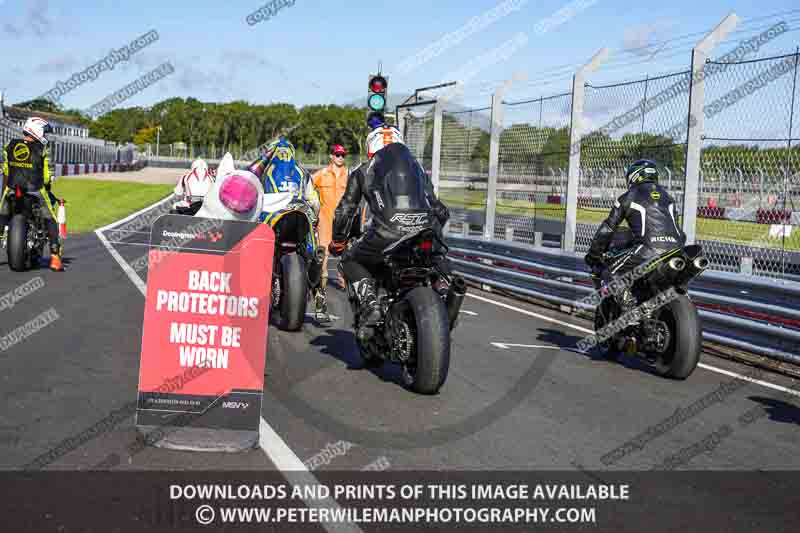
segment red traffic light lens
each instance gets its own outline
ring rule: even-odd
[[[370,88],[372,92],[382,92],[386,90],[386,80],[381,77],[373,78],[370,84]]]

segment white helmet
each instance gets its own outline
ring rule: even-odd
[[[191,171],[195,174],[198,179],[204,179],[208,174],[208,166],[206,162],[202,159],[198,158],[192,163],[191,167]]]
[[[53,131],[49,123],[45,120],[39,117],[32,117],[27,119],[23,127],[23,132],[24,134],[32,137],[45,146],[48,141],[44,135]]]
[[[386,146],[393,143],[399,143],[404,144],[401,132],[396,127],[386,124],[377,128],[376,128],[368,134],[367,139],[368,157],[371,158],[380,150]]]

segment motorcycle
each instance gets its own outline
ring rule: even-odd
[[[194,216],[203,205],[204,196],[186,196],[183,200],[173,204],[173,208],[171,214]]]
[[[45,222],[38,214],[43,201],[37,196],[25,193],[18,185],[12,190],[8,190],[5,200],[8,204],[10,217],[8,225],[6,238],[4,242],[7,249],[8,262],[11,270],[21,272],[33,268],[44,255],[44,248],[48,241],[48,234]]]
[[[449,371],[451,339],[466,292],[466,282],[462,277],[450,275],[440,267],[446,257],[448,248],[433,229],[425,229],[407,235],[383,250],[384,262],[375,274],[377,294],[382,319],[376,327],[363,326],[360,321],[358,298],[350,282],[346,283],[346,291],[354,316],[353,326],[360,355],[368,366],[378,366],[386,361],[402,366],[403,385],[421,394],[437,394],[445,382]],[[434,250],[434,241],[440,245],[439,250]],[[344,276],[340,262],[337,270]]]
[[[702,346],[702,326],[695,306],[688,295],[688,284],[708,268],[709,264],[701,246],[696,244],[670,250],[648,262],[639,272],[640,276],[634,280],[629,290],[636,301],[636,308],[643,311],[631,319],[619,320],[623,313],[616,297],[609,295],[599,273],[610,265],[617,262],[632,251],[624,245],[614,246],[604,255],[598,268],[593,274],[595,289],[605,296],[595,310],[594,324],[596,333],[609,326],[611,335],[598,344],[610,359],[616,359],[623,351],[640,357],[652,364],[659,375],[680,380],[688,378],[698,365]],[[628,234],[615,235],[615,240],[623,243],[628,240]],[[649,309],[647,302],[663,303],[658,308]]]
[[[183,194],[179,195],[180,200],[172,205],[171,214],[194,216],[199,211],[202,206],[206,196],[214,182],[216,177],[215,173],[209,170],[203,178],[197,178],[196,174],[189,174],[183,177],[185,187]]]
[[[272,284],[272,314],[277,317],[278,327],[286,331],[297,331],[301,329],[305,319],[306,309],[310,291],[319,286],[321,279],[321,271],[324,249],[316,246],[316,241],[311,208],[301,199],[290,203],[285,207],[274,213],[262,213],[260,221],[271,225],[275,234],[275,248]]]

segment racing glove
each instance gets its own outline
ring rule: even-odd
[[[347,244],[346,241],[332,241],[329,246],[329,251],[333,256],[337,257],[344,253]]]

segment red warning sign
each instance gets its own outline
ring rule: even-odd
[[[156,426],[173,425],[241,431],[258,431],[266,356],[274,243],[274,234],[268,225],[168,215],[157,219],[152,231],[143,331],[137,417],[137,426]]]

